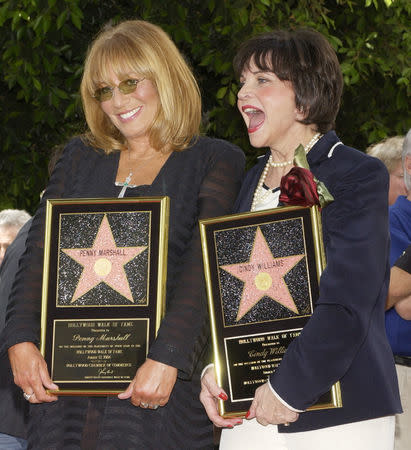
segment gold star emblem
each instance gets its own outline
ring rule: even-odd
[[[117,247],[106,215],[104,215],[93,244],[91,248],[62,249],[64,253],[81,265],[83,269],[71,302],[72,303],[96,286],[101,282],[103,282],[122,295],[131,302],[134,302],[127,277],[123,266],[145,250],[148,246],[134,247]]]
[[[295,255],[278,258],[274,258],[259,226],[257,229],[252,251],[248,262],[219,266],[224,270],[244,282],[244,285],[236,320],[238,321],[256,305],[262,298],[266,296],[297,314],[298,310],[285,282],[284,277],[305,255]]]

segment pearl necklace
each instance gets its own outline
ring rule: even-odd
[[[271,190],[264,189],[263,186],[269,170],[271,167],[276,168],[280,167],[284,167],[293,163],[294,158],[288,161],[282,162],[273,162],[271,153],[261,175],[260,179],[254,194],[251,209],[251,211],[255,211],[258,203],[262,203],[271,193]],[[310,141],[304,148],[306,155],[309,151],[317,142],[323,135],[317,132]]]

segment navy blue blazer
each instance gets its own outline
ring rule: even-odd
[[[343,408],[300,413],[299,419],[288,427],[279,426],[282,432],[299,432],[391,415],[401,412],[401,407],[393,355],[385,334],[384,311],[389,282],[388,175],[384,165],[378,160],[354,149],[341,144],[335,132],[325,134],[307,155],[309,166],[316,178],[324,183],[335,200],[322,210],[323,238],[326,254],[327,265],[320,278],[320,294],[313,314],[300,335],[289,347],[280,365],[270,379],[272,386],[282,399],[297,410],[305,410],[311,405],[339,379],[341,385]],[[269,155],[268,153],[247,173],[235,206],[236,212],[249,211],[251,207],[252,197]]]

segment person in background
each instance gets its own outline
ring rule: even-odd
[[[211,420],[218,426],[223,426],[220,449],[289,450],[393,450],[395,416],[401,409],[394,361],[384,328],[384,308],[389,284],[388,173],[382,162],[344,144],[333,129],[341,98],[343,83],[340,65],[334,50],[324,36],[311,29],[298,29],[292,31],[278,30],[251,38],[242,45],[234,60],[234,67],[240,82],[237,105],[246,125],[251,145],[256,148],[269,147],[268,151],[246,175],[235,207],[234,212],[259,211],[289,204],[306,193],[318,200],[304,205],[318,204],[321,197],[322,234],[327,264],[319,280],[320,293],[312,315],[300,334],[289,345],[280,364],[264,384],[256,389],[254,398],[245,420],[240,425],[237,418],[224,419],[217,414],[216,399],[227,398],[227,393],[217,386],[213,369],[206,369],[202,381],[201,399]],[[338,380],[341,385],[342,407],[315,411],[306,410]],[[294,166],[306,155],[308,170]],[[314,176],[322,188],[317,190]]]
[[[399,195],[407,195],[407,192],[404,180],[404,174],[402,162],[402,150],[404,138],[403,136],[394,136],[386,139],[367,148],[366,152],[370,155],[378,158],[384,163],[390,175],[389,195],[389,205],[393,205]]]
[[[21,391],[14,383],[9,360],[6,354],[0,355],[0,449],[16,450],[21,449],[25,449],[27,445],[26,437],[27,433],[28,411],[28,404],[21,395]],[[6,317],[6,311],[12,287],[18,268],[19,260],[25,250],[26,240],[32,221],[30,218],[22,227],[15,238],[6,251],[3,262],[0,266],[0,335],[4,327]],[[52,151],[49,159],[48,170],[49,177],[62,151],[64,146],[56,146]]]
[[[7,247],[12,243],[18,232],[23,225],[29,220],[31,216],[25,210],[11,209],[7,209],[0,211],[0,264],[2,263]]]
[[[409,301],[406,300],[392,304],[392,298],[388,297],[387,310],[385,315],[386,331],[394,356],[399,383],[401,400],[404,413],[396,416],[395,443],[395,450],[407,450],[411,448],[411,330],[411,320],[407,320],[409,316],[406,311],[409,310]],[[395,202],[389,209],[390,233],[391,238],[390,261],[392,267],[411,243],[411,128],[403,141],[402,160],[404,175],[404,179],[408,195],[400,195]],[[390,283],[390,290],[394,289],[395,277]]]
[[[201,101],[198,85],[185,60],[167,34],[156,25],[141,20],[132,20],[104,28],[91,45],[86,58],[81,85],[81,96],[89,131],[87,135],[70,141],[56,165],[32,223],[9,302],[6,326],[1,337],[1,351],[8,351],[15,382],[30,405],[28,448],[37,449],[65,448],[102,449],[205,449],[213,447],[212,425],[199,401],[200,374],[204,357],[208,349],[209,328],[198,219],[227,214],[231,209],[239,190],[245,163],[244,153],[232,143],[200,135]],[[41,287],[43,259],[46,203],[49,198],[90,198],[169,196],[170,202],[166,296],[166,312],[143,365],[136,367],[135,376],[125,391],[116,396],[99,397],[50,395],[46,390],[59,388],[51,381],[45,361],[38,349],[40,333]]]
[[[12,282],[18,267],[18,261],[24,249],[31,216],[25,210],[7,209],[0,212],[0,334],[4,327],[6,310]],[[25,439],[28,408],[19,390],[13,383],[9,362],[4,354],[0,358],[0,448],[11,450],[24,449],[28,446]]]
[[[411,246],[410,244],[394,264],[391,270],[390,284],[386,308],[388,309],[395,305],[396,312],[404,319],[411,320]]]
[[[0,355],[0,449],[15,450],[23,449],[27,448],[27,440],[26,442],[28,415],[28,404],[22,396],[21,391],[14,383],[9,361],[6,354]],[[22,227],[13,241],[9,246],[6,251],[3,262],[0,266],[0,334],[4,327],[6,316],[6,310],[13,282],[18,269],[18,263],[20,258],[24,251],[28,232],[31,225],[31,220],[28,220]]]

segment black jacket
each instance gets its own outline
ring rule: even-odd
[[[28,403],[23,397],[21,389],[14,384],[13,378],[7,354],[3,353],[0,359],[0,432],[21,438],[26,438],[26,429],[28,409]],[[8,301],[15,275],[18,269],[18,264],[20,257],[24,251],[27,236],[31,223],[31,219],[22,228],[12,243],[7,250],[3,261],[0,267],[0,334],[4,327],[6,316],[6,312]]]

